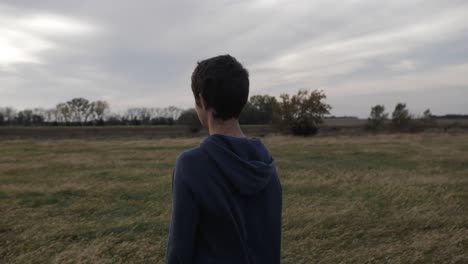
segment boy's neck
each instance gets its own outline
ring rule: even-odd
[[[239,123],[237,119],[231,119],[223,121],[221,120],[217,120],[211,119],[209,123],[209,125],[208,130],[210,135],[215,134],[219,134],[226,135],[234,137],[245,137],[240,127]]]

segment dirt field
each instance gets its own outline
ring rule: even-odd
[[[443,135],[394,135],[392,136],[300,138],[290,137],[268,137],[262,139],[274,155],[283,186],[284,196],[282,263],[468,263],[468,135],[451,136]],[[24,140],[0,140],[0,263],[163,263],[171,210],[171,174],[175,159],[181,151],[199,144],[203,138],[162,139]]]

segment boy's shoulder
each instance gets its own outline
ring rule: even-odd
[[[200,179],[198,178],[204,175],[199,172],[206,170],[207,159],[207,155],[204,154],[203,150],[199,147],[195,147],[184,151],[178,156],[176,161],[175,170],[177,173],[178,180],[182,181],[191,186],[196,185],[193,179]]]
[[[179,154],[179,155],[176,162],[177,166],[182,166],[185,168],[193,168],[198,164],[205,162],[206,158],[206,156],[204,152],[200,146],[198,146],[193,148],[186,150]]]
[[[183,152],[180,153],[177,159],[180,160],[191,160],[199,158],[201,155],[202,157],[202,152],[203,152],[200,146],[197,146],[183,151]]]

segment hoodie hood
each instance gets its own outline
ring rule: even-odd
[[[221,170],[224,176],[242,195],[251,195],[260,192],[276,174],[276,170],[274,164],[274,160],[269,152],[258,138],[241,138],[218,134],[214,134],[209,136],[202,142],[201,147],[217,165]]]

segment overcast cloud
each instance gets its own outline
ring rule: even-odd
[[[51,107],[60,102],[79,96],[92,100],[103,99],[109,101],[113,109],[117,110],[132,106],[163,107],[171,105],[187,108],[193,105],[190,83],[190,75],[197,61],[216,55],[229,53],[241,61],[251,74],[251,94],[269,94],[294,93],[299,89],[323,89],[328,97],[327,102],[333,106],[332,114],[367,116],[372,105],[384,103],[389,111],[398,102],[406,102],[413,113],[418,114],[430,107],[434,114],[468,113],[468,1],[409,0],[376,1],[372,0],[236,1],[115,1],[111,0],[49,1],[2,0],[0,4],[0,106],[29,107]]]

